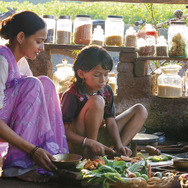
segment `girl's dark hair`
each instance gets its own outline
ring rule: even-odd
[[[37,31],[46,27],[46,25],[43,19],[35,13],[31,11],[21,11],[23,12],[16,13],[13,15],[5,19],[1,22],[0,31],[0,36],[5,39],[8,40],[12,40],[16,37],[19,32],[23,32],[27,38],[28,37],[36,33]]]
[[[81,82],[82,81],[80,77],[77,74],[77,70],[81,69],[82,70],[86,72],[88,72],[94,68],[98,65],[102,65],[101,66],[103,69],[111,71],[113,67],[113,62],[112,58],[108,52],[102,47],[95,45],[89,45],[91,46],[87,46],[82,49],[77,56],[74,62],[74,66],[73,67],[77,81],[77,82]]]

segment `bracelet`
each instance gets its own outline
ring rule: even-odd
[[[30,152],[29,154],[32,159],[33,154],[35,153],[38,148],[39,150],[39,147],[35,146]]]
[[[82,147],[86,146],[85,145],[85,143],[87,139],[87,137],[85,137],[82,143]]]

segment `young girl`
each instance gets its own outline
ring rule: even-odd
[[[22,76],[20,73],[17,62],[25,56],[33,60],[40,52],[44,50],[44,42],[47,36],[47,30],[46,25],[42,18],[30,11],[24,11],[15,14],[12,16],[2,21],[0,27],[0,37],[10,41],[6,46],[0,46],[0,138],[1,138],[9,143],[8,153],[3,164],[3,177],[16,177],[20,179],[28,181],[41,182],[48,180],[47,176],[43,175],[56,168],[52,162],[54,154],[63,153],[69,153],[62,117],[60,105],[54,84],[52,82],[48,77],[42,76],[37,78],[31,76],[27,77],[26,75]]]
[[[94,158],[95,156],[108,154],[116,152],[121,154],[130,156],[132,152],[127,146],[131,140],[139,131],[143,125],[147,117],[147,111],[143,105],[137,104],[121,114],[115,117],[115,110],[113,102],[113,93],[111,88],[108,84],[108,73],[113,69],[113,61],[110,55],[104,48],[97,46],[87,46],[81,50],[76,59],[73,66],[76,80],[64,94],[61,101],[63,118],[66,133],[69,146],[70,152],[82,154],[86,157]],[[115,150],[111,150],[111,145]]]

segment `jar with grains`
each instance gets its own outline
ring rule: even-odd
[[[137,42],[136,29],[135,31],[133,27],[128,27],[130,28],[126,30],[125,41],[125,47],[132,47],[136,48],[137,46]]]
[[[74,42],[75,44],[88,45],[91,43],[92,31],[92,24],[91,17],[88,15],[77,15],[75,19],[73,24],[74,26],[73,30],[74,38],[73,36]]]
[[[156,47],[156,56],[164,56],[164,57],[168,55],[168,51],[167,53],[168,49],[168,47],[166,39],[165,40],[164,36],[160,36],[159,38],[158,36]]]
[[[56,34],[56,43],[59,44],[71,44],[72,28],[72,22],[70,18],[70,16],[66,16],[62,15],[64,16],[59,16],[58,21],[57,19]]]
[[[153,36],[149,36],[145,39],[141,38],[138,39],[138,52],[139,56],[154,56],[155,54],[155,37]]]
[[[187,56],[186,50],[187,36],[188,35],[186,23],[185,21],[172,21],[171,24],[168,29],[168,47],[169,57],[182,57],[182,58]]]
[[[99,45],[99,46],[103,46],[104,44],[104,31],[100,25],[97,25],[97,26],[94,30],[92,37],[92,44]]]
[[[43,18],[47,25],[47,31],[48,31],[47,35],[47,39],[44,41],[47,43],[55,43],[55,35],[56,21],[54,16],[52,15],[43,15]]]
[[[124,23],[122,17],[123,16],[108,16],[105,22],[105,42],[106,46],[117,46],[121,47],[123,45],[124,29]]]

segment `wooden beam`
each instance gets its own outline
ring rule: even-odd
[[[101,2],[103,1],[116,2],[132,3],[150,3],[165,4],[188,4],[188,0],[81,0],[84,2]],[[79,0],[72,0],[75,1],[81,1]],[[64,1],[66,0],[62,0],[60,1]]]

